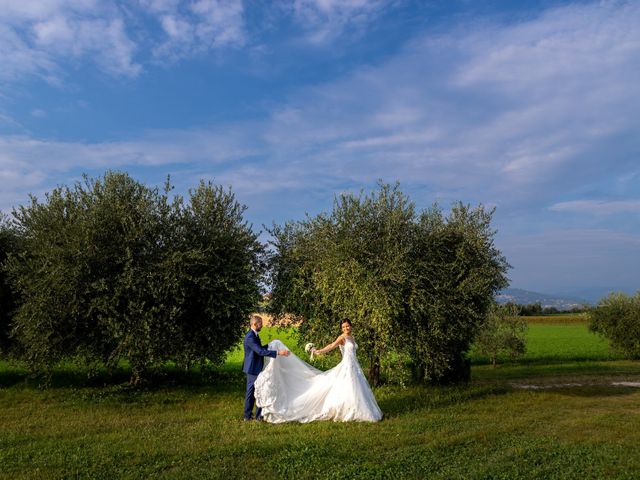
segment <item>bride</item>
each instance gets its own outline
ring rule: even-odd
[[[357,344],[351,334],[352,327],[350,320],[343,320],[341,324],[342,334],[332,343],[319,350],[312,349],[313,355],[321,355],[339,347],[343,357],[338,365],[328,371],[321,371],[308,364],[293,354],[277,359],[267,358],[265,368],[259,375],[255,382],[255,395],[257,407],[262,408],[262,416],[265,421],[272,423],[279,423],[291,421],[304,422],[319,420],[348,421],[379,421],[382,417],[382,413],[378,405],[356,357]],[[272,350],[288,349],[280,340],[272,340],[267,347]]]

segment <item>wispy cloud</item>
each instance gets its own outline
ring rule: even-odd
[[[183,169],[189,169],[191,164],[206,165],[228,165],[239,159],[250,157],[258,152],[254,142],[243,133],[215,132],[207,130],[192,130],[188,131],[154,131],[141,138],[121,141],[92,143],[43,140],[23,135],[0,136],[0,176],[3,186],[0,201],[0,209],[7,211],[26,200],[27,194],[43,191],[56,185],[60,177],[64,178],[70,174],[114,168],[160,168],[165,170],[181,164]]]
[[[604,216],[608,215],[624,213],[640,213],[640,200],[577,200],[573,201],[560,202],[553,205],[548,209],[559,212],[581,213]]]
[[[0,52],[0,62],[3,66],[0,75],[0,81],[15,81],[26,75],[37,75],[51,82],[59,82],[62,75],[60,64],[70,58],[81,59],[93,59],[101,69],[112,75],[134,77],[140,73],[141,65],[134,60],[136,45],[127,34],[122,13],[115,4],[90,0],[53,0],[44,2],[0,0]]]
[[[0,62],[3,66],[0,70],[0,82],[16,81],[28,75],[37,75],[47,80],[52,82],[56,80],[58,76],[58,67],[54,60],[45,52],[43,52],[31,46],[13,29],[6,25],[0,24]]]
[[[194,1],[148,0],[125,4],[114,1],[82,0],[52,0],[44,2],[0,0],[0,82],[16,82],[27,76],[38,76],[52,84],[60,84],[68,75],[67,66],[70,61],[93,63],[104,72],[115,77],[136,78],[141,72],[145,61],[152,55],[158,61],[172,61],[217,49],[244,45],[246,38],[242,0],[198,0]],[[152,26],[148,21],[150,17],[158,26]]]
[[[180,60],[226,50],[248,47],[253,54],[261,51],[260,28],[250,33],[246,24],[247,11],[243,0],[138,0],[131,2],[88,0],[72,0],[24,1],[0,0],[0,87],[3,82],[16,82],[26,77],[35,76],[60,86],[69,75],[69,64],[94,64],[102,71],[114,77],[135,78],[142,72],[145,64],[151,62],[170,65]],[[271,18],[275,10],[280,16],[277,21],[296,26],[303,32],[308,43],[326,45],[348,33],[355,36],[362,31],[392,3],[386,0],[288,0],[266,5],[250,4],[258,17]]]
[[[430,185],[455,197],[463,193],[466,199],[489,198],[509,207],[518,204],[543,208],[544,202],[556,198],[560,189],[565,193],[602,180],[603,176],[622,175],[636,168],[637,157],[628,153],[639,148],[640,126],[636,120],[640,107],[640,61],[640,5],[633,3],[601,3],[553,9],[533,19],[513,25],[486,24],[473,28],[460,28],[438,36],[427,35],[409,44],[399,55],[382,65],[361,69],[338,81],[302,91],[272,115],[266,136],[282,158],[308,157],[314,171],[336,171],[355,180],[370,182],[377,177],[392,175],[403,180]]]
[[[247,42],[247,34],[245,29],[243,1],[239,0],[198,0],[193,2],[145,0],[140,0],[142,6],[148,9],[150,13],[156,17],[164,33],[164,37],[153,49],[154,56],[161,61],[174,61],[185,57],[208,52],[212,50],[228,47],[241,47]]]
[[[305,39],[312,44],[321,45],[330,43],[346,33],[359,34],[364,29],[387,7],[392,3],[388,0],[293,0],[293,2],[283,2],[293,10],[295,18],[306,33]]]

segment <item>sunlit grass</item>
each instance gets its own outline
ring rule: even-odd
[[[588,361],[618,360],[624,358],[620,353],[612,350],[606,339],[589,331],[587,322],[566,322],[562,320],[556,321],[545,320],[544,322],[532,321],[528,323],[526,350],[526,354],[514,361],[518,363],[552,363],[583,360]],[[488,358],[483,357],[472,350],[471,355],[472,362],[477,364],[488,363]],[[503,355],[498,357],[501,363],[512,363],[511,359]]]

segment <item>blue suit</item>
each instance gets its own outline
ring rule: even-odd
[[[262,371],[264,364],[264,356],[275,358],[277,355],[277,351],[268,349],[262,345],[256,332],[250,329],[245,336],[243,344],[244,348],[244,354],[243,371],[247,376],[247,381],[244,412],[244,418],[250,420],[255,402],[255,393],[254,383],[258,375]],[[256,408],[256,418],[260,418],[261,408]]]

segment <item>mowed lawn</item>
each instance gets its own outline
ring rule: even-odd
[[[126,386],[126,370],[116,372],[115,378],[99,377],[88,382],[77,369],[61,368],[49,389],[41,389],[26,379],[22,369],[0,362],[0,478],[293,478],[439,478],[565,479],[638,478],[640,470],[640,389],[611,385],[612,381],[640,381],[640,363],[618,359],[599,338],[589,333],[584,322],[531,323],[527,357],[495,368],[474,357],[473,380],[470,385],[453,387],[409,387],[385,386],[374,390],[386,419],[374,424],[321,422],[310,424],[273,425],[241,421],[244,379],[240,371],[242,352],[232,351],[224,367],[210,375],[168,371],[159,386],[135,391]],[[301,356],[291,330],[265,329],[261,334],[264,343],[277,336]],[[521,388],[523,383],[540,389]]]

